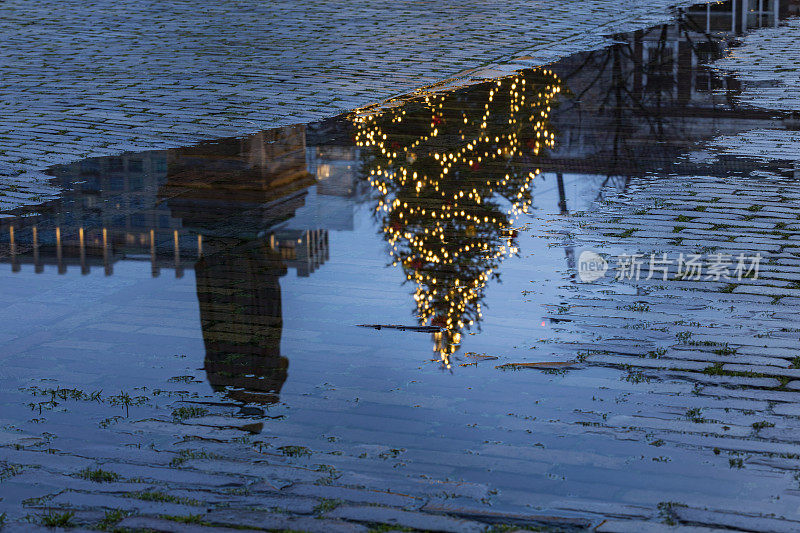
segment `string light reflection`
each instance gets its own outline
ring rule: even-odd
[[[561,91],[560,79],[550,70],[541,69],[485,83],[483,89],[424,95],[388,108],[372,106],[352,114],[356,145],[363,148],[369,184],[376,200],[375,213],[387,242],[392,265],[402,268],[407,281],[415,285],[416,315],[421,325],[437,326],[442,329],[434,335],[434,351],[448,369],[463,332],[477,326],[483,316],[482,302],[488,280],[499,277],[497,270],[503,258],[518,252],[517,233],[514,226],[519,216],[530,209],[532,184],[539,172],[534,163],[541,150],[552,147],[555,137],[547,122],[555,98]]]

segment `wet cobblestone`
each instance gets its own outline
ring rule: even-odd
[[[589,188],[589,209],[568,211],[565,192],[558,209],[537,215],[518,228],[527,256],[503,265],[512,284],[482,323],[492,334],[474,339],[488,354],[466,353],[437,375],[426,340],[418,342],[340,322],[349,304],[370,318],[392,302],[406,303],[383,261],[351,244],[343,261],[334,254],[322,274],[293,285],[284,278],[283,297],[274,282],[262,303],[287,305],[275,315],[292,359],[291,378],[284,373],[271,400],[245,405],[207,386],[221,372],[200,339],[211,331],[239,350],[254,344],[248,320],[265,317],[264,305],[207,320],[209,294],[245,294],[238,305],[265,288],[239,262],[221,262],[224,274],[200,287],[202,233],[189,234],[198,251],[190,285],[181,281],[178,229],[167,228],[175,281],[159,277],[156,237],[126,232],[126,259],[150,261],[152,275],[120,260],[116,278],[98,268],[37,279],[49,284],[45,296],[8,284],[6,318],[38,312],[38,322],[10,335],[2,356],[3,402],[15,411],[0,421],[0,510],[12,531],[32,531],[58,516],[76,527],[165,531],[254,530],[349,531],[391,530],[490,531],[531,528],[558,531],[796,531],[800,442],[797,437],[800,360],[797,355],[800,290],[800,189],[782,151],[776,159],[763,139],[758,160],[718,140],[696,146],[693,136],[668,140],[695,152],[655,162],[673,171],[630,172],[620,184],[581,160],[579,185]],[[762,253],[760,276],[731,281],[688,277],[631,281],[614,279],[614,269],[594,283],[576,283],[574,257],[584,247],[615,257],[624,253]],[[305,180],[319,146],[306,146],[305,130],[290,128],[234,142],[237,169],[249,141],[259,154],[284,141],[290,148],[292,179]],[[44,386],[105,386],[109,353],[138,380],[129,394],[115,391],[48,406]],[[536,177],[540,206],[563,180],[561,170]],[[119,157],[113,164],[163,160],[180,163],[180,152]],[[169,205],[185,218],[209,216],[204,204]],[[740,114],[757,132],[784,117]],[[187,177],[179,163],[158,185],[161,193]],[[343,238],[376,230],[352,214]],[[721,121],[734,139],[748,127]],[[246,367],[226,378],[251,380],[253,368]],[[578,138],[583,124],[576,120],[563,142]],[[220,156],[192,147],[186,159]],[[162,207],[180,195],[149,196]],[[90,205],[94,190],[67,205]],[[705,112],[728,112],[704,99]],[[348,150],[336,144],[337,156],[350,163]],[[98,172],[100,161],[75,166]],[[370,292],[372,276],[386,285]],[[317,317],[306,310],[309,303],[323,310]],[[84,250],[84,229],[74,232]],[[52,205],[46,216],[65,214]],[[260,356],[280,360],[280,351]],[[76,307],[77,295],[90,303]]]
[[[800,20],[794,18],[786,21],[778,27],[762,29],[743,38],[741,44],[727,57],[715,62],[714,66],[724,72],[732,73],[744,82],[744,91],[737,97],[742,103],[761,108],[784,111],[800,111],[800,61],[794,54],[786,52],[793,50],[800,35]]]
[[[796,413],[793,380],[797,373],[793,338],[798,330],[792,286],[796,275],[798,249],[790,243],[793,231],[782,231],[771,246],[763,247],[740,243],[770,241],[776,227],[799,216],[797,187],[794,179],[766,176],[723,180],[697,177],[688,184],[684,179],[665,177],[635,180],[627,193],[578,223],[576,245],[622,253],[699,253],[749,253],[758,251],[764,254],[765,265],[758,279],[745,279],[730,286],[703,279],[688,284],[655,279],[640,283],[634,292],[623,289],[627,282],[614,280],[614,271],[601,286],[583,285],[562,315],[571,328],[577,328],[594,339],[593,345],[574,345],[571,350],[589,349],[588,365],[605,365],[625,371],[631,383],[657,381],[664,387],[648,386],[653,396],[637,414],[604,417],[597,427],[648,434],[648,438],[665,444],[659,450],[668,455],[672,446],[691,446],[700,453],[729,456],[732,467],[757,469],[760,475],[787,476],[797,467]],[[790,522],[776,521],[762,509],[745,506],[704,510],[689,505],[673,508],[676,522],[695,525],[724,525],[732,528],[757,531],[789,531],[797,527]],[[689,228],[685,219],[726,221],[707,233],[700,224]],[[666,216],[673,218],[669,224],[684,226],[669,239],[659,229]],[[619,319],[616,328],[597,320],[600,316]],[[788,488],[779,499],[795,499],[798,491]],[[636,314],[619,311],[633,304],[642,310]],[[623,223],[610,226],[607,219],[623,215]],[[689,392],[677,384],[684,381],[695,384]],[[751,399],[752,404],[736,404],[742,399]],[[625,238],[613,237],[620,229]],[[645,327],[635,327],[644,318]]]
[[[56,191],[33,184],[45,167],[88,157],[179,146],[202,140],[249,133],[271,127],[316,120],[455,77],[467,80],[548,61],[604,43],[602,36],[618,30],[647,26],[669,17],[669,6],[691,2],[668,0],[649,1],[573,0],[562,2],[392,2],[378,1],[302,2],[244,2],[214,6],[186,0],[163,2],[36,2],[7,1],[0,5],[0,42],[4,43],[0,72],[0,177],[6,190],[10,184],[20,192],[18,201],[13,194],[0,198],[1,209]]]

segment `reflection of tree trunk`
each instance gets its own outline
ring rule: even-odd
[[[272,403],[278,401],[281,388],[287,377],[288,359],[279,355],[282,330],[281,293],[279,279],[286,271],[278,254],[260,241],[241,242],[237,240],[204,237],[204,256],[197,261],[195,268],[201,322],[206,350],[205,367],[209,382],[215,390],[225,390],[230,398],[247,402]]]
[[[614,60],[613,65],[612,78],[614,82],[615,91],[614,122],[613,159],[616,163],[619,159],[619,148],[622,141],[626,137],[622,131],[623,125],[623,100],[624,96],[622,88],[625,84],[625,80],[622,72],[622,59],[620,51],[620,47],[615,47],[613,51]]]
[[[690,102],[692,95],[692,82],[694,75],[692,62],[693,50],[690,42],[681,40],[678,44],[678,62],[676,67],[677,87],[677,102],[679,106],[686,107]]]
[[[644,49],[642,38],[643,32],[640,30],[634,33],[633,58],[633,73],[634,77],[633,90],[633,97],[635,101],[640,102],[643,95],[643,71]]]
[[[559,172],[556,177],[557,177],[557,181],[559,197],[559,202],[560,214],[564,215],[568,214],[567,202],[564,183],[563,174]]]

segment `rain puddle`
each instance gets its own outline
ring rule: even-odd
[[[492,502],[497,509],[557,509],[568,515],[652,516],[647,510],[665,502],[687,502],[732,509],[738,499],[770,503],[770,511],[796,510],[796,497],[770,500],[789,487],[785,477],[729,467],[727,454],[716,463],[687,443],[654,447],[664,431],[682,432],[678,424],[641,433],[601,427],[608,416],[635,418],[662,382],[630,379],[617,367],[591,364],[591,337],[579,328],[566,328],[575,318],[564,307],[580,291],[572,235],[573,219],[632,193],[630,183],[648,176],[748,176],[753,161],[723,156],[709,163],[690,157],[698,143],[775,124],[776,113],[737,107],[738,81],[707,68],[745,28],[776,23],[771,11],[742,21],[740,3],[723,2],[683,12],[675,23],[616,37],[612,47],[565,58],[555,64],[446,93],[426,93],[312,124],[291,126],[189,147],[91,159],[52,168],[53,183],[64,191],[57,200],[4,213],[0,223],[1,258],[0,443],[100,458],[125,457],[127,449],[166,448],[180,436],[214,441],[215,431],[232,431],[261,449],[301,450],[350,474],[349,484],[412,492],[428,479],[464,482],[478,492],[451,496]],[[690,395],[694,383],[672,377],[678,388]],[[585,351],[563,348],[570,343],[589,343]],[[653,407],[665,421],[677,417]]]

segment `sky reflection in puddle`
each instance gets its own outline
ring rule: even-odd
[[[4,352],[18,357],[29,353],[32,365],[48,369],[58,350],[90,350],[97,363],[127,353],[139,360],[144,346],[155,356],[183,353],[205,369],[210,386],[243,401],[275,402],[288,375],[289,361],[320,348],[358,346],[363,358],[375,350],[397,349],[412,366],[430,359],[424,346],[430,343],[443,368],[477,362],[462,355],[487,352],[502,359],[529,357],[519,351],[547,333],[547,305],[557,305],[559,291],[574,280],[574,251],[550,247],[561,239],[551,217],[588,209],[605,194],[622,192],[631,176],[670,170],[679,154],[696,141],[749,128],[772,119],[767,113],[736,110],[729,96],[739,88],[734,79],[720,79],[701,63],[719,56],[726,40],[703,32],[730,21],[724,5],[685,16],[680,24],[618,37],[623,43],[602,51],[575,55],[554,65],[449,93],[425,95],[308,126],[295,126],[179,149],[91,159],[53,168],[54,182],[65,190],[60,200],[12,212],[0,224],[12,274],[2,278],[8,300]],[[361,323],[429,325],[443,329],[431,335],[355,329]],[[103,380],[119,381],[116,360]],[[729,120],[734,112],[747,120]]]
[[[568,419],[581,400],[551,385],[547,373],[508,374],[494,368],[505,363],[570,360],[569,354],[547,352],[556,318],[549,313],[575,285],[575,254],[559,220],[625,191],[630,179],[654,173],[742,173],[750,163],[727,158],[704,166],[680,157],[699,141],[775,123],[774,113],[737,109],[731,97],[739,89],[735,78],[720,78],[701,63],[719,56],[728,39],[704,34],[708,28],[737,26],[723,4],[683,17],[682,23],[624,36],[610,49],[572,56],[554,65],[444,94],[431,94],[305,126],[292,126],[185,148],[92,159],[53,168],[54,183],[65,190],[59,200],[10,212],[0,222],[5,269],[0,277],[3,402],[3,423],[34,433],[49,432],[73,441],[129,438],[98,436],[124,412],[91,403],[75,421],[72,412],[38,406],[21,387],[62,386],[147,397],[130,408],[136,417],[155,416],[174,397],[270,405],[272,416],[287,416],[273,432],[319,446],[332,433],[355,444],[383,439],[397,444],[415,434],[463,446],[470,441],[469,424],[490,427],[497,440],[527,446],[531,437],[505,428],[507,411],[522,405],[521,418]],[[603,453],[612,447],[563,426],[536,436],[544,444],[571,433],[577,444]],[[436,333],[363,328],[358,323],[441,327]],[[598,367],[575,380],[598,380],[612,371]],[[589,474],[570,472],[589,479],[581,494],[602,493]]]

